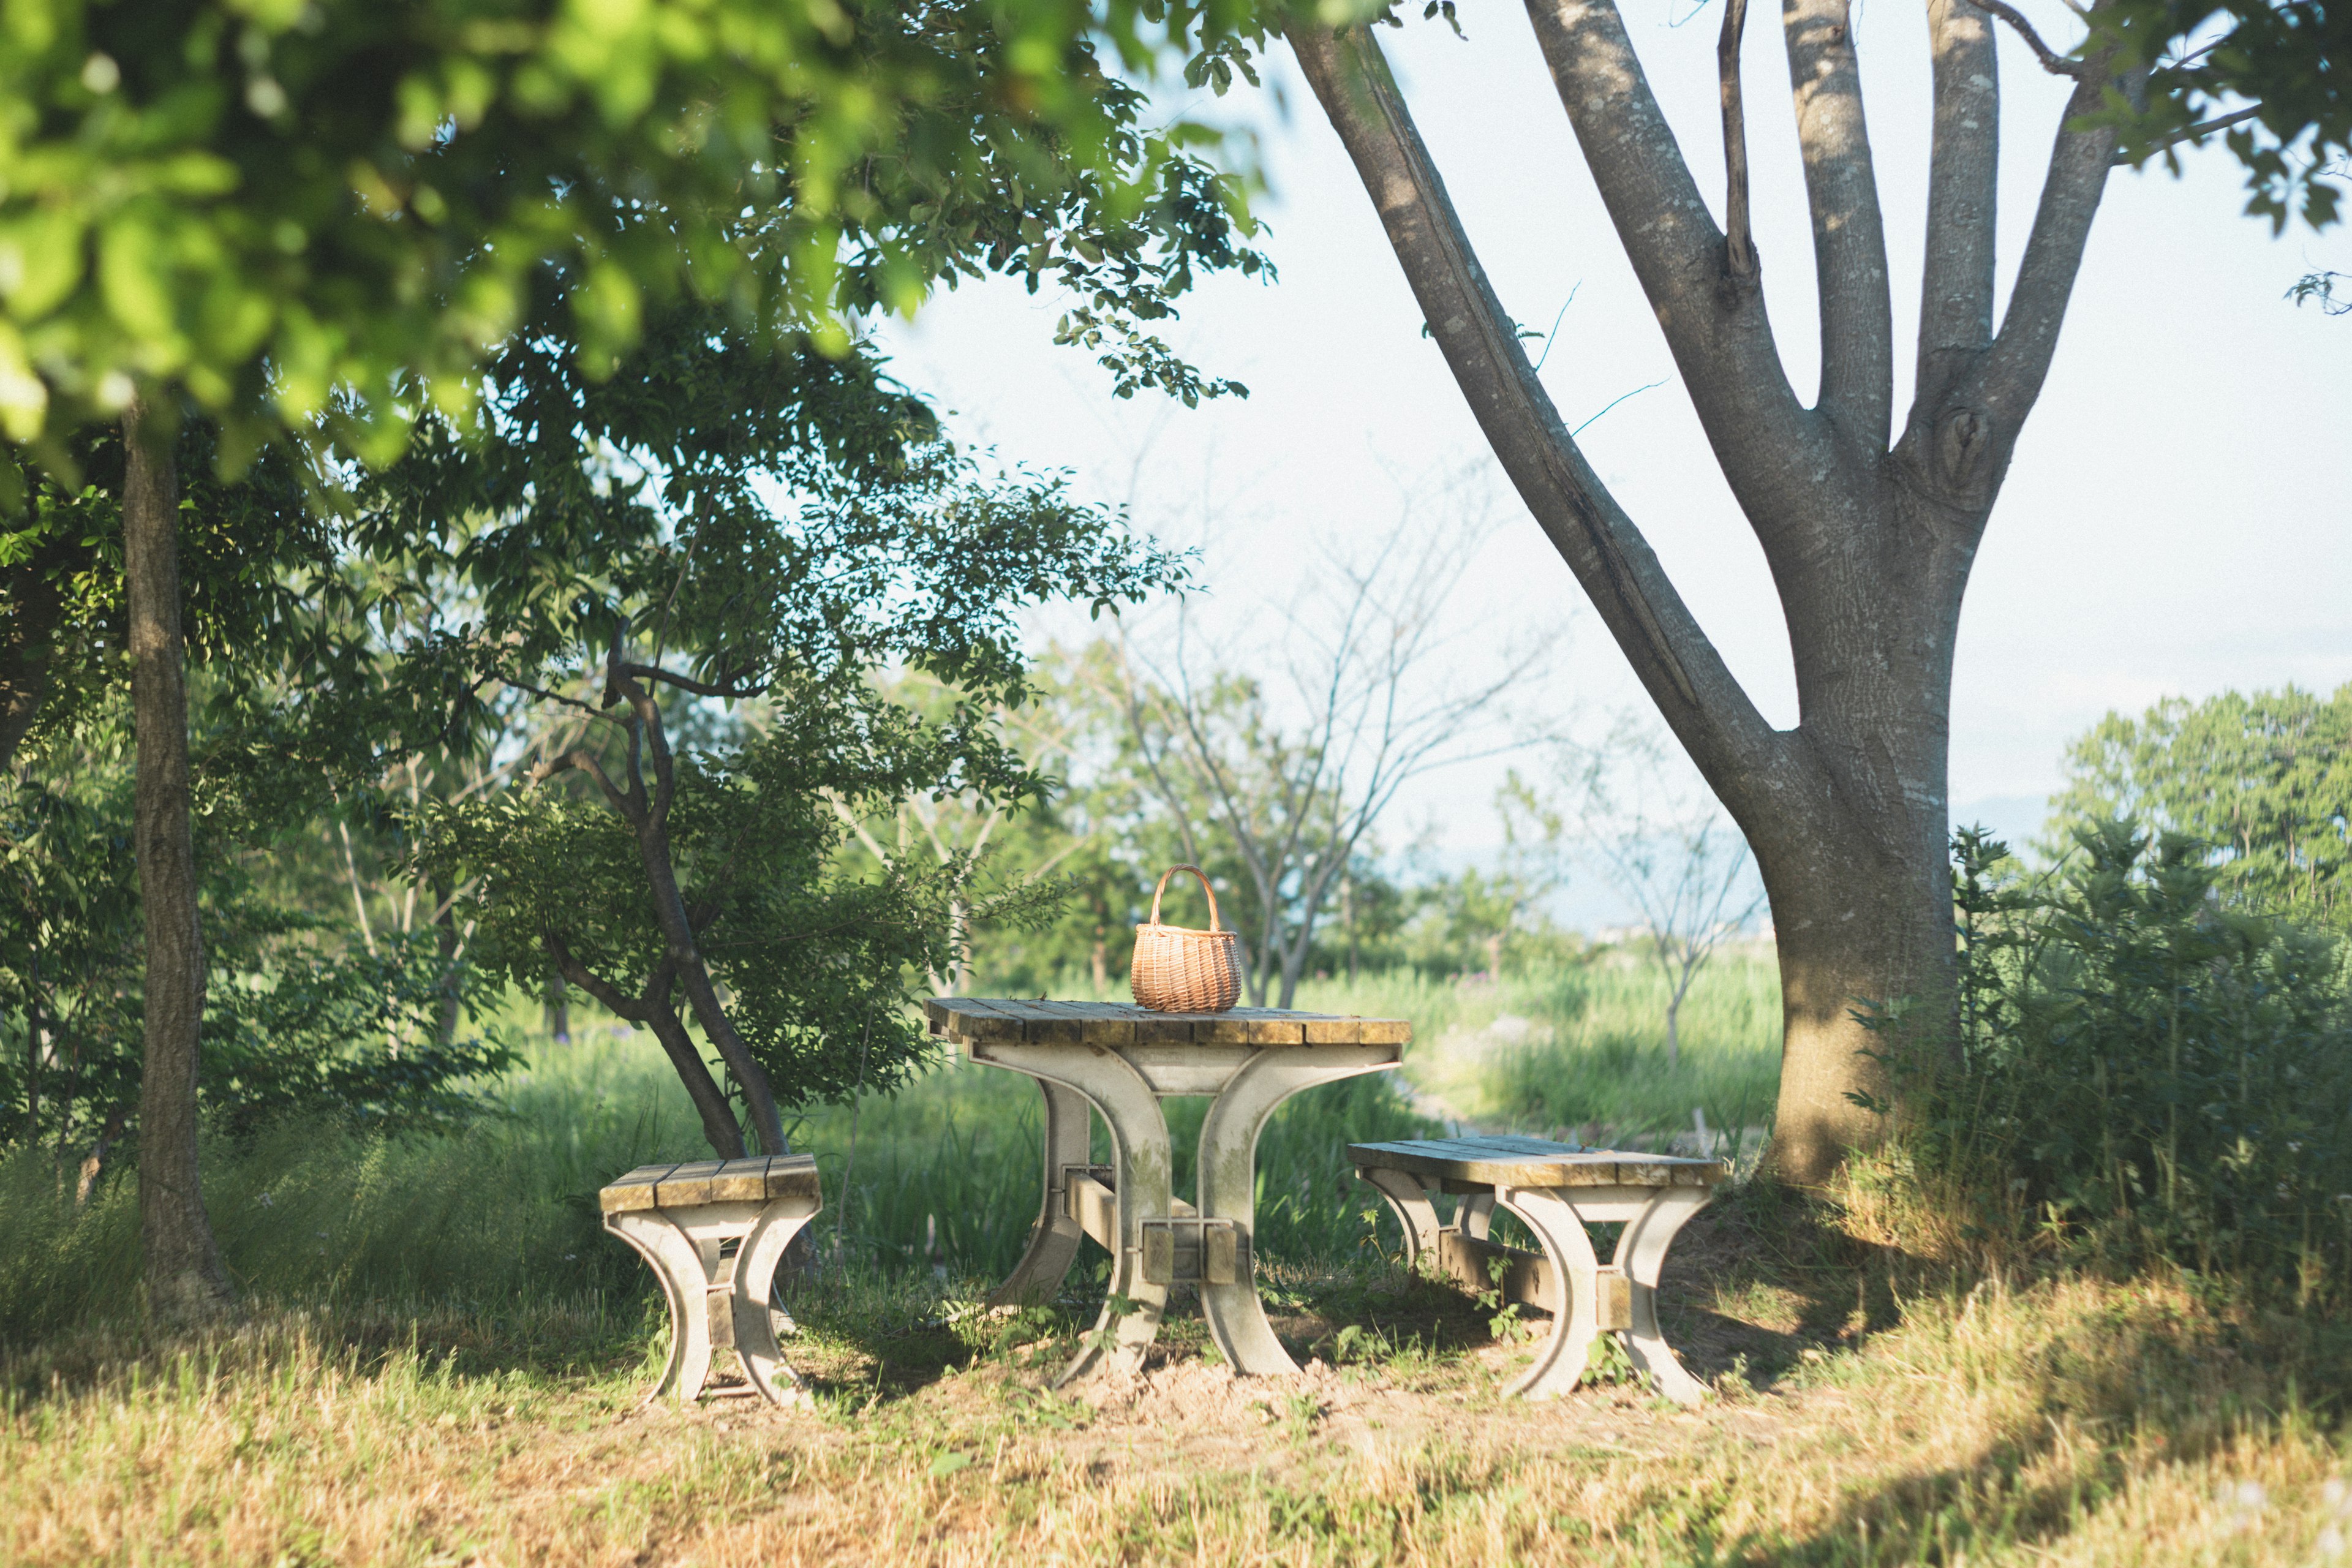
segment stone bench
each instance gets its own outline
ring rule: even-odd
[[[799,1378],[782,1359],[772,1317],[772,1278],[790,1241],[823,1207],[814,1157],[789,1155],[641,1165],[599,1191],[604,1227],[634,1247],[655,1270],[670,1309],[672,1336],[667,1368],[648,1400],[668,1394],[690,1403],[702,1394],[715,1348],[732,1347],[751,1384],[773,1404],[795,1403],[805,1398]]]
[[[1670,1397],[1688,1405],[1703,1398],[1706,1389],[1683,1367],[1663,1338],[1654,1306],[1660,1271],[1673,1237],[1729,1173],[1725,1162],[1599,1151],[1527,1137],[1482,1137],[1349,1145],[1358,1176],[1379,1191],[1400,1220],[1408,1266],[1422,1266],[1551,1313],[1551,1330],[1529,1370],[1504,1392],[1538,1397],[1565,1394],[1582,1378],[1592,1341],[1603,1331],[1621,1333],[1633,1363]],[[1492,1212],[1498,1204],[1523,1222],[1542,1246],[1539,1253],[1505,1246],[1489,1239]],[[1610,1264],[1600,1264],[1584,1226],[1620,1221],[1624,1226]],[[1457,1196],[1453,1223],[1441,1225],[1432,1196],[1436,1193]]]

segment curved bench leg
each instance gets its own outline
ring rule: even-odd
[[[1697,1404],[1705,1398],[1708,1390],[1683,1366],[1665,1342],[1656,1318],[1656,1291],[1664,1261],[1675,1235],[1713,1195],[1710,1188],[1675,1187],[1660,1190],[1622,1231],[1613,1259],[1629,1279],[1631,1326],[1625,1337],[1630,1358],[1637,1368],[1654,1379],[1661,1392],[1682,1404]]]
[[[1559,1397],[1574,1390],[1585,1369],[1597,1328],[1597,1258],[1582,1223],[1568,1202],[1552,1190],[1503,1187],[1496,1190],[1496,1198],[1537,1237],[1549,1263],[1555,1295],[1550,1329],[1528,1371],[1502,1391],[1507,1395],[1522,1394],[1531,1398]]]
[[[669,1353],[664,1374],[646,1402],[674,1393],[682,1403],[697,1399],[707,1379],[712,1352],[709,1323],[708,1291],[709,1275],[697,1245],[658,1211],[636,1211],[606,1215],[604,1227],[638,1251],[661,1282],[669,1310],[672,1331]]]
[[[1424,1258],[1434,1258],[1440,1224],[1427,1192],[1414,1177],[1403,1172],[1383,1168],[1358,1168],[1356,1175],[1377,1191],[1399,1223],[1402,1238],[1403,1264],[1408,1270],[1417,1268]]]
[[[1455,1212],[1455,1227],[1466,1236],[1481,1239],[1490,1237],[1492,1215],[1496,1203],[1493,1193],[1489,1191],[1463,1195],[1458,1201]]]
[[[1255,1151],[1266,1119],[1283,1100],[1307,1088],[1350,1075],[1334,1068],[1349,1068],[1357,1074],[1395,1066],[1395,1052],[1388,1047],[1268,1047],[1249,1060],[1229,1079],[1204,1118],[1200,1137],[1198,1208],[1202,1218],[1232,1220],[1252,1239],[1252,1273],[1255,1263],[1254,1227]],[[1201,1283],[1199,1294],[1209,1331],[1221,1353],[1236,1373],[1264,1375],[1294,1373],[1298,1369],[1268,1324],[1252,1277],[1229,1284]],[[1396,1201],[1386,1187],[1374,1183],[1392,1203]]]
[[[1048,1301],[1057,1293],[1085,1237],[1078,1224],[1066,1213],[1064,1173],[1068,1167],[1090,1163],[1091,1108],[1086,1097],[1073,1089],[1042,1079],[1036,1079],[1045,1105],[1042,1131],[1044,1192],[1040,1216],[1023,1256],[1003,1282],[985,1299],[989,1309]]]
[[[748,1377],[769,1401],[779,1405],[805,1403],[808,1397],[798,1375],[785,1363],[775,1339],[771,1313],[773,1277],[790,1242],[819,1212],[821,1202],[806,1196],[787,1196],[770,1202],[739,1247],[730,1293],[730,1309],[736,1350]]]

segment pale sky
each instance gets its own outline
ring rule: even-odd
[[[2352,244],[2246,219],[2236,166],[2219,147],[2189,154],[2186,178],[2119,169],[2109,184],[2049,383],[2021,440],[1977,565],[1962,620],[1952,721],[1952,802],[2016,814],[2055,784],[2063,744],[2112,707],[2136,710],[2165,694],[2352,680],[2352,511],[2344,479],[2352,444],[2352,321],[2285,303],[2284,291],[2315,265],[2352,270]],[[1261,201],[1279,284],[1221,280],[1190,299],[1174,337],[1206,372],[1246,382],[1254,395],[1187,411],[1152,395],[1122,404],[1082,353],[1049,342],[1062,301],[1002,285],[963,289],[886,331],[901,376],[958,411],[955,429],[1015,460],[1076,470],[1078,489],[1182,543],[1207,539],[1203,577],[1233,625],[1315,583],[1316,542],[1386,528],[1402,491],[1490,462],[1335,136],[1280,50],[1266,91],[1193,106],[1256,123],[1273,190]],[[1541,374],[1571,426],[1644,384],[1581,437],[1592,463],[1642,527],[1702,623],[1769,717],[1795,721],[1786,637],[1760,552],[1725,487],[1582,163],[1518,6],[1464,6],[1466,44],[1431,23],[1381,36],[1506,308],[1542,331],[1575,289]],[[1769,302],[1792,382],[1806,397],[1817,376],[1811,248],[1777,17],[1769,6],[1751,15],[1745,63],[1758,236]],[[1923,229],[1927,111],[1924,7],[1860,5],[1855,16],[1895,277],[1899,389],[1908,387]],[[1626,20],[1705,194],[1718,203],[1723,184],[1712,51],[1721,14],[1664,0],[1629,0]],[[1498,524],[1458,604],[1471,645],[1582,602],[1575,582],[1505,485],[1491,486]],[[2065,89],[2003,29],[2002,293],[2023,240]],[[1589,615],[1538,696],[1558,711],[1597,714],[1642,699],[1621,657]],[[1494,842],[1491,765],[1433,779],[1405,805],[1462,855]],[[2057,0],[2025,6],[2051,38],[2077,36]]]

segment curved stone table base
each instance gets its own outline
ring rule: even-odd
[[[823,1207],[814,1157],[799,1155],[651,1165],[633,1171],[600,1191],[604,1228],[635,1249],[654,1269],[668,1304],[672,1331],[667,1363],[648,1402],[668,1394],[688,1404],[703,1394],[715,1350],[732,1346],[753,1388],[772,1404],[804,1402],[801,1380],[783,1360],[773,1331],[773,1276],[792,1239]]]
[[[1121,1005],[935,998],[927,1005],[932,1031],[960,1044],[972,1060],[1032,1077],[1045,1095],[1043,1205],[1022,1259],[988,1301],[997,1307],[1051,1300],[1087,1237],[1113,1255],[1108,1291],[1098,1321],[1057,1381],[1140,1369],[1174,1283],[1195,1285],[1213,1342],[1237,1373],[1275,1375],[1297,1370],[1268,1324],[1254,1283],[1255,1150],[1266,1120],[1279,1104],[1303,1089],[1396,1066],[1411,1029],[1402,1022],[1247,1008],[1212,1015],[1158,1014]],[[1172,1194],[1171,1148],[1162,1100],[1181,1095],[1212,1099],[1200,1135],[1198,1206]],[[1108,1171],[1089,1165],[1090,1111],[1103,1118],[1113,1161]]]

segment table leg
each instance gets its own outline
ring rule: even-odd
[[[1481,1239],[1488,1238],[1491,1232],[1491,1220],[1496,1203],[1492,1191],[1484,1191],[1479,1193],[1463,1195],[1458,1199],[1455,1210],[1454,1227],[1466,1236]]]
[[[766,1205],[740,1246],[731,1283],[730,1305],[735,1347],[748,1378],[771,1403],[780,1405],[805,1403],[807,1395],[797,1374],[784,1362],[774,1336],[771,1310],[773,1276],[793,1237],[820,1211],[821,1201],[808,1195],[776,1198]]]
[[[1255,1258],[1254,1219],[1255,1147],[1266,1119],[1282,1101],[1306,1088],[1396,1065],[1396,1052],[1389,1047],[1333,1046],[1265,1048],[1237,1070],[1215,1099],[1203,1120],[1200,1141],[1198,1206],[1202,1218],[1234,1220],[1252,1239],[1253,1273]],[[1297,1372],[1297,1365],[1271,1331],[1252,1278],[1231,1284],[1201,1283],[1199,1289],[1204,1317],[1216,1347],[1237,1373],[1268,1375]]]
[[[1144,1352],[1155,1338],[1170,1289],[1142,1278],[1141,1221],[1167,1217],[1172,1213],[1171,1147],[1163,1109],[1147,1080],[1130,1063],[1108,1049],[1080,1054],[1056,1050],[1049,1058],[1032,1055],[1013,1061],[1011,1047],[999,1047],[1000,1058],[993,1062],[1076,1092],[1101,1114],[1108,1131],[1116,1174],[1117,1239],[1107,1297],[1096,1326],[1082,1342],[1082,1349],[1056,1380],[1057,1385],[1105,1369],[1131,1374],[1140,1370]]]
[[[1685,1369],[1664,1339],[1656,1316],[1656,1292],[1664,1261],[1674,1236],[1714,1194],[1704,1186],[1660,1189],[1623,1229],[1612,1261],[1628,1276],[1631,1325],[1626,1336],[1629,1355],[1637,1368],[1654,1377],[1661,1392],[1682,1404],[1697,1404],[1706,1397],[1706,1387]]]
[[[1598,1332],[1598,1261],[1581,1220],[1570,1204],[1551,1189],[1497,1188],[1496,1198],[1538,1237],[1549,1259],[1555,1297],[1549,1330],[1529,1370],[1502,1392],[1538,1398],[1562,1396],[1574,1389],[1586,1368],[1591,1342]]]
[[[1024,1254],[1003,1282],[985,1300],[990,1308],[1052,1300],[1076,1255],[1085,1233],[1066,1211],[1064,1176],[1068,1168],[1090,1163],[1091,1107],[1083,1093],[1045,1079],[1034,1079],[1045,1102],[1042,1131],[1044,1194],[1040,1216],[1032,1232]]]
[[[604,1227],[631,1246],[645,1258],[661,1283],[670,1312],[672,1331],[669,1354],[664,1373],[646,1403],[673,1392],[683,1404],[697,1399],[707,1378],[712,1352],[709,1319],[709,1274],[696,1243],[659,1211],[635,1211],[606,1215]]]

